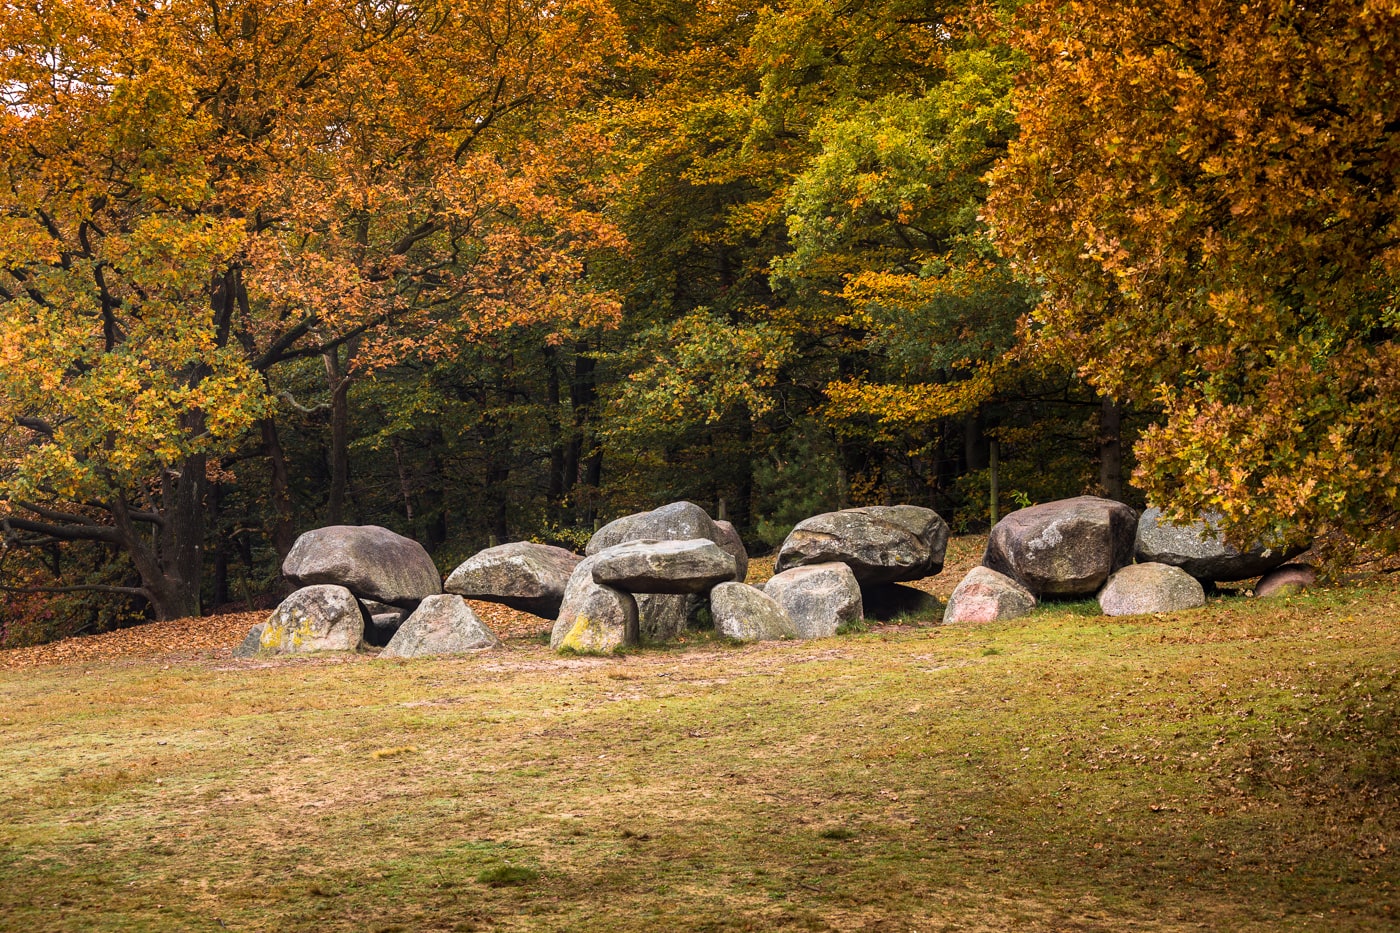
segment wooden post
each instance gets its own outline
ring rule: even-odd
[[[716,518],[720,521],[727,521],[727,504],[725,499],[719,498],[717,506],[717,513]]]
[[[990,523],[994,526],[999,522],[999,442],[995,439],[990,439],[989,447]]]

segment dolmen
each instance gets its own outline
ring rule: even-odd
[[[732,524],[715,520],[694,503],[679,502],[619,518],[596,531],[567,585],[551,636],[551,646],[562,651],[606,653],[647,641],[664,641],[708,620],[718,634],[737,641],[829,637],[865,618],[864,589],[924,578],[942,568],[948,534],[947,524],[933,511],[912,506],[871,507],[817,515],[796,526],[779,552],[776,575],[762,587],[746,585],[748,554]],[[899,586],[887,603],[925,607],[930,596]]]
[[[426,550],[419,543],[381,527],[337,525],[309,531],[299,537],[283,563],[283,575],[298,588],[276,608],[266,622],[256,625],[234,653],[238,657],[333,650],[354,651],[367,647],[383,647],[382,657],[405,657],[456,653],[492,647],[500,643],[459,595],[443,593],[441,577]]]
[[[1164,520],[1160,509],[1147,509],[1141,516],[1122,503],[1089,495],[1031,506],[1006,515],[991,531],[982,563],[957,586],[945,610],[944,622],[989,622],[1013,619],[1031,612],[1040,600],[1096,597],[1103,614],[1111,616],[1172,612],[1204,606],[1206,590],[1218,582],[1237,581],[1265,575],[1256,587],[1256,595],[1293,591],[1311,584],[1316,575],[1309,566],[1284,564],[1301,549],[1271,549],[1259,544],[1242,551],[1227,544],[1218,530],[1218,516],[1209,516],[1181,527]]]
[[[911,505],[857,507],[813,516],[797,524],[780,547],[775,567],[778,579],[796,568],[830,564],[845,564],[860,589],[862,615],[885,621],[903,615],[936,610],[938,601],[927,593],[901,584],[939,574],[943,567],[949,534],[948,524],[933,510]]]

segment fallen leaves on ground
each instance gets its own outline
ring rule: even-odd
[[[43,645],[0,651],[0,670],[104,660],[159,657],[174,661],[229,655],[253,626],[267,620],[268,610],[254,611],[149,623],[94,635],[74,637]],[[945,601],[966,572],[980,562],[986,536],[966,536],[950,539],[943,573],[910,584]],[[503,640],[537,638],[550,632],[551,620],[499,604],[478,600],[467,600],[480,619]],[[774,555],[752,559],[747,582],[759,586],[773,575]]]

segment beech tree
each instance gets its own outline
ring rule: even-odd
[[[0,30],[0,446],[0,519],[6,548],[79,540],[105,543],[128,554],[140,585],[102,588],[145,598],[161,619],[199,610],[207,484],[233,443],[260,422],[275,461],[275,367],[290,360],[325,357],[333,379],[346,377],[353,345],[367,366],[408,352],[447,353],[453,341],[519,323],[611,319],[616,305],[585,281],[583,255],[621,242],[608,223],[575,200],[570,160],[601,142],[549,127],[550,115],[574,103],[617,41],[611,12],[591,2],[358,2],[354,0],[108,3],[72,1],[5,5]]]
[[[1400,508],[1400,311],[1400,9],[1393,3],[1346,0],[1303,5],[1281,0],[1253,3],[1094,2],[1071,4],[1036,3],[1024,8],[1018,42],[1032,60],[1017,97],[1020,133],[994,177],[990,208],[999,243],[1045,294],[1035,316],[1041,348],[1062,353],[1107,395],[1161,407],[1164,418],[1141,438],[1136,483],[1180,516],[1219,510],[1235,536],[1289,542],[1334,528],[1360,542],[1395,546]]]

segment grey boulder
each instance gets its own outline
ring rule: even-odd
[[[243,641],[233,649],[232,656],[236,658],[251,658],[257,656],[261,649],[261,636],[266,627],[266,623],[258,623],[252,627]]]
[[[516,542],[485,549],[459,565],[449,576],[444,587],[445,592],[499,603],[546,618],[554,618],[558,615],[570,577],[582,558],[562,548],[530,542]]]
[[[787,537],[780,548],[776,568],[779,573],[799,566],[837,562],[848,564],[861,584],[884,583],[916,580],[941,572],[949,531],[946,523],[934,510],[908,505],[855,508],[817,515],[800,522]]]
[[[798,637],[798,631],[793,621],[777,601],[760,589],[740,582],[725,582],[714,587],[710,594],[710,605],[716,632],[730,639],[747,642],[793,638]]]
[[[457,654],[500,646],[499,638],[475,615],[462,596],[454,594],[428,596],[398,629],[381,654],[380,658],[410,658],[428,656]]]
[[[1139,562],[1155,562],[1178,566],[1195,578],[1215,582],[1239,581],[1259,576],[1285,563],[1303,549],[1270,548],[1258,543],[1244,552],[1226,543],[1218,528],[1219,516],[1211,515],[1187,525],[1176,525],[1164,520],[1160,508],[1146,509],[1139,519],[1136,542],[1136,557]]]
[[[610,522],[593,535],[584,552],[590,556],[617,545],[634,541],[649,540],[654,541],[700,539],[711,540],[735,558],[737,579],[741,581],[747,576],[748,553],[734,525],[726,521],[715,521],[698,505],[683,501],[666,505],[650,511],[631,514]]]
[[[1180,568],[1162,563],[1148,562],[1125,566],[1114,573],[1097,598],[1104,615],[1118,616],[1173,612],[1205,606],[1204,590],[1200,582]]]
[[[796,567],[776,575],[767,582],[763,590],[778,603],[792,620],[799,638],[822,638],[834,636],[840,626],[863,620],[863,606],[859,585],[850,567],[843,563],[831,562]]]
[[[284,599],[262,626],[255,653],[271,653],[282,654],[318,651],[354,651],[361,645],[365,626],[365,617],[360,603],[346,587],[333,585],[311,585],[297,590]]]
[[[1138,516],[1128,505],[1089,495],[1037,505],[1010,513],[992,529],[982,564],[1017,581],[1039,599],[1045,597],[1081,597],[1095,594],[1116,570],[1132,562]]]
[[[1315,584],[1317,577],[1317,570],[1310,565],[1301,563],[1283,565],[1265,574],[1255,585],[1254,594],[1255,598],[1264,598],[1295,595],[1309,588]]]
[[[1036,607],[1036,599],[1031,593],[1010,577],[986,567],[974,567],[960,582],[949,599],[943,618],[944,623],[983,623],[1015,619],[1029,614]]]
[[[295,585],[331,584],[346,587],[358,597],[412,609],[426,596],[442,593],[441,578],[426,550],[417,542],[378,526],[341,526],[324,527],[303,533],[296,541],[283,564],[283,574]]]
[[[736,559],[736,575],[735,579],[739,582],[746,580],[749,561],[748,553],[737,530],[732,523],[724,520],[714,520],[717,533],[714,542]]]
[[[595,582],[634,593],[685,594],[707,592],[717,584],[735,579],[737,570],[734,558],[709,539],[634,541],[615,546],[598,553],[593,569],[593,578]]]
[[[719,543],[722,534],[708,514],[700,506],[687,502],[675,502],[647,512],[635,513],[610,522],[594,534],[586,547],[585,554],[591,556],[614,546],[633,541],[687,540],[701,538]]]
[[[570,650],[581,653],[609,653],[623,647],[639,644],[639,618],[637,601],[630,594],[593,581],[593,568],[599,559],[597,554],[580,562],[572,575],[565,592],[560,611],[551,634],[551,649]]]

